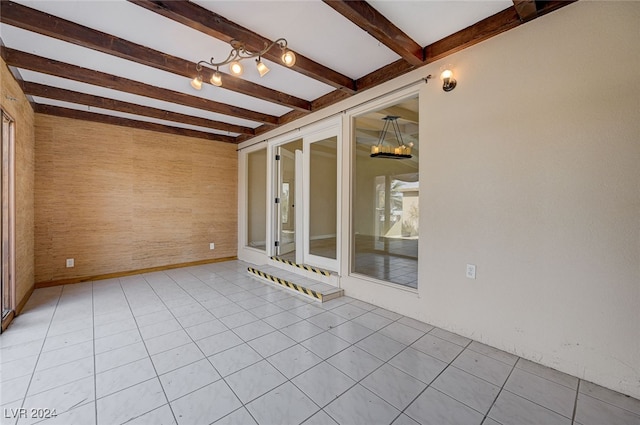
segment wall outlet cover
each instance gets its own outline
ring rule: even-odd
[[[66,259],[66,266],[67,268],[71,268],[74,267],[74,259],[72,258],[68,259]]]
[[[214,250],[215,246],[215,244],[213,243],[208,244],[210,245],[210,250]]]
[[[471,264],[467,264],[466,267],[466,277],[472,279],[476,279],[476,265]]]

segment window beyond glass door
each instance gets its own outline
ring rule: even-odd
[[[397,103],[357,116],[353,122],[355,142],[353,193],[352,201],[353,209],[352,261],[351,271],[377,279],[417,289],[418,280],[419,190],[418,96]],[[405,146],[411,146],[410,157],[397,157],[371,156],[377,146],[391,152],[399,146],[399,142]],[[399,131],[390,130],[385,134],[382,128],[391,115],[397,123]]]

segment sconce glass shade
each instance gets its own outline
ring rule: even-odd
[[[443,82],[443,90],[447,92],[451,91],[452,90],[456,87],[457,82],[453,77],[453,72],[449,69],[445,69],[441,74],[441,78]]]
[[[239,61],[234,61],[229,64],[230,73],[236,76],[241,76],[243,72],[243,67]]]
[[[197,90],[201,90],[202,86],[202,77],[201,75],[197,75],[190,83],[193,88]]]
[[[269,68],[259,59],[256,60],[256,66],[259,73],[260,77],[262,77],[270,71]]]
[[[291,50],[285,49],[281,57],[282,63],[288,67],[292,67],[295,63],[296,61],[296,57],[295,55]]]
[[[216,70],[214,74],[212,74],[212,76],[210,80],[211,84],[218,87],[222,86],[222,77],[220,73]]]

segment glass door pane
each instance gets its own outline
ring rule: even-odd
[[[252,152],[247,155],[247,240],[246,242],[247,246],[262,250],[266,250],[266,210],[267,206],[266,191],[267,167],[267,149],[262,149],[257,151]]]
[[[308,210],[307,237],[305,249],[306,256],[309,263],[334,270],[337,270],[337,209],[338,205],[337,180],[337,136],[333,135],[309,141],[305,146],[308,150],[308,169],[306,175],[308,179]]]
[[[297,140],[278,147],[277,152],[278,157],[277,162],[277,193],[278,203],[276,204],[277,214],[277,231],[276,240],[278,243],[276,247],[276,253],[279,257],[287,259],[292,261],[296,261],[296,217],[295,209],[296,201],[296,151],[302,151],[302,140]]]
[[[10,202],[10,148],[12,144],[13,131],[12,122],[8,116],[2,112],[2,124],[1,135],[2,143],[0,151],[1,174],[0,176],[1,218],[0,230],[1,242],[0,246],[1,266],[1,294],[2,328],[6,326],[11,318],[11,314],[13,310],[12,299],[13,286],[11,281],[10,268],[11,253],[10,224],[11,217],[10,213],[11,209]]]

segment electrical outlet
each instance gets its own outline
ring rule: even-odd
[[[215,245],[214,243],[210,243],[209,246],[210,246],[210,250],[214,250],[215,246]]]
[[[476,279],[476,265],[471,264],[467,264],[466,267],[466,277],[472,279]]]
[[[74,259],[72,258],[68,258],[70,259],[66,259],[66,267],[69,268],[73,268],[74,266]]]

